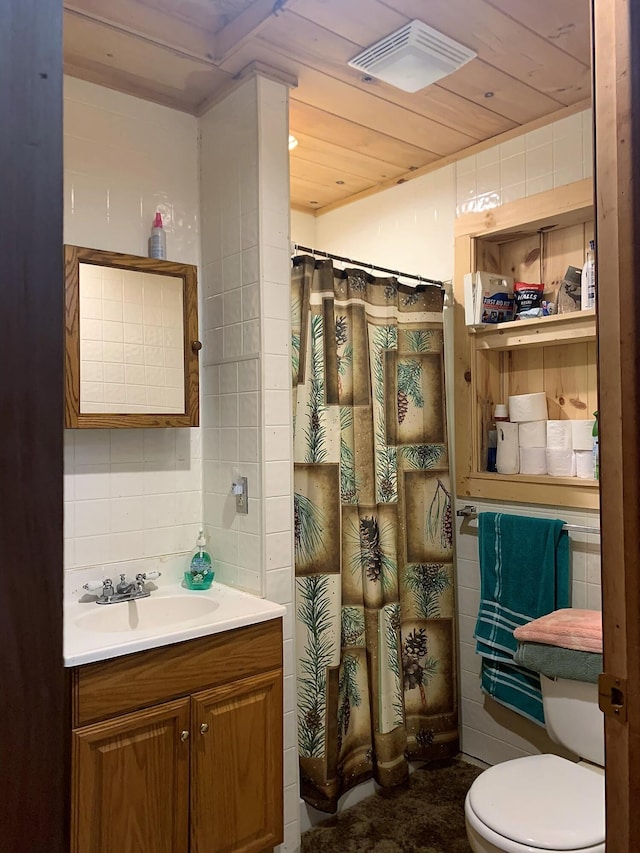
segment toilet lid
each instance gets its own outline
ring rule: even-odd
[[[469,792],[469,804],[480,821],[498,834],[518,843],[542,849],[569,851],[592,847],[605,841],[605,805],[604,774],[554,755],[538,755],[509,761],[491,767],[478,777]]]

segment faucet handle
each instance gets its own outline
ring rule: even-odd
[[[83,585],[83,589],[89,592],[96,592],[100,591],[102,597],[110,597],[114,592],[112,581],[110,578],[106,578],[100,581],[90,581]]]
[[[144,573],[140,573],[136,575],[136,580],[145,581],[150,581],[155,580],[161,576],[161,572],[157,571],[152,571]]]

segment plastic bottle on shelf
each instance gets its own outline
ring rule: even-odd
[[[595,281],[595,243],[592,239],[589,244],[589,249],[587,250],[585,263],[581,275],[581,306],[582,310],[595,307],[596,282]]]
[[[592,430],[593,446],[592,452],[593,454],[593,473],[594,479],[599,480],[599,444],[598,421],[598,411],[593,412],[595,419]]]
[[[503,404],[496,404],[494,411],[494,416],[493,421],[489,426],[487,434],[487,472],[497,472],[497,432],[496,423],[509,420],[507,406]]]
[[[162,216],[160,212],[156,212],[154,222],[151,231],[151,235],[149,239],[149,257],[159,259],[166,259],[166,233],[163,227]]]

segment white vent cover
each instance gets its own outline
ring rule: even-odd
[[[475,52],[442,34],[419,20],[414,20],[368,48],[349,61],[350,66],[408,92],[415,92],[450,74],[477,56]]]

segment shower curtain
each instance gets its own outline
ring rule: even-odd
[[[292,364],[294,395],[294,535],[295,541],[298,746],[302,797],[323,811],[336,811],[339,796],[372,775],[381,786],[396,786],[408,777],[407,759],[435,760],[458,753],[451,495],[444,395],[442,293],[436,286],[405,287],[394,278],[376,278],[362,269],[334,270],[332,263],[301,255],[292,261]]]

